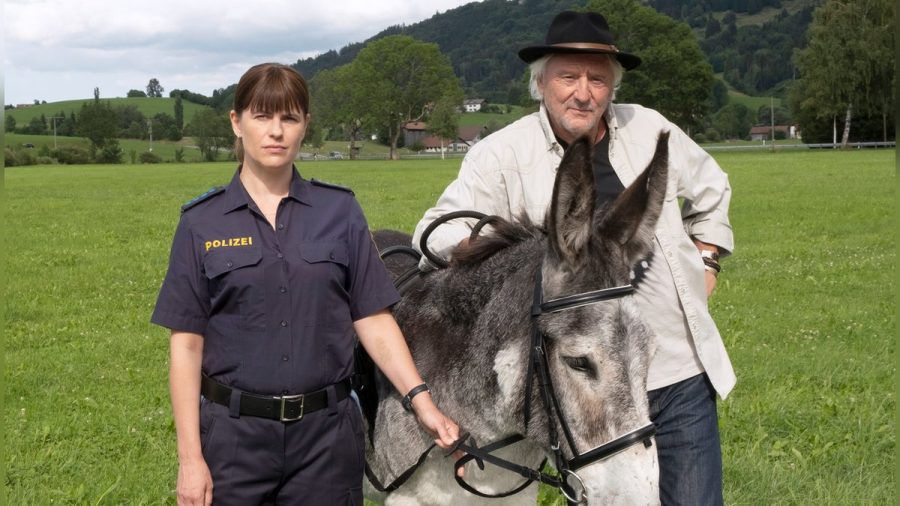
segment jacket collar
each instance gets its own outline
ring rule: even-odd
[[[242,207],[247,207],[251,204],[252,200],[240,179],[241,166],[239,166],[227,187],[225,191],[223,203],[223,214],[225,214]],[[310,196],[310,183],[302,178],[299,174],[296,168],[292,166],[292,175],[288,197],[300,203],[307,205],[313,205]]]

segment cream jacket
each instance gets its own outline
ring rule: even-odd
[[[699,360],[720,396],[724,399],[737,381],[721,337],[708,311],[705,287],[704,263],[690,237],[719,247],[723,257],[733,252],[733,233],[727,216],[731,192],[727,176],[712,158],[675,125],[653,110],[630,104],[612,104],[605,113],[610,137],[609,159],[616,173],[626,187],[643,171],[652,157],[658,134],[669,130],[669,182],[662,213],[657,227],[656,238],[669,266]],[[439,216],[458,210],[474,210],[511,219],[524,212],[536,223],[543,223],[551,198],[557,169],[564,153],[552,132],[543,104],[540,111],[524,117],[477,143],[463,160],[458,177],[446,189],[434,207],[427,211],[415,230],[413,245],[417,248],[423,230]],[[469,235],[471,224],[458,220],[438,227],[430,236],[429,248],[446,259],[454,246]],[[434,269],[423,257],[422,268]],[[679,207],[678,197],[683,199],[683,205]]]

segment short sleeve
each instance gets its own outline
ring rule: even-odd
[[[348,214],[350,265],[349,263],[350,293],[350,311],[352,320],[357,321],[393,305],[399,301],[400,297],[379,254],[361,208],[355,199],[350,198]]]
[[[159,293],[156,305],[151,318],[152,323],[174,330],[201,334],[205,334],[210,312],[208,285],[201,270],[201,261],[195,246],[193,234],[186,215],[182,215],[174,237],[170,255],[168,270]]]

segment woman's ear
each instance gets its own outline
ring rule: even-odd
[[[237,138],[241,138],[242,134],[240,126],[240,116],[232,109],[229,114],[230,119],[232,127],[234,134]]]

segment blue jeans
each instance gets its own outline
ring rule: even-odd
[[[657,426],[656,440],[659,462],[661,503],[666,506],[675,505],[703,506],[723,504],[722,481],[722,460],[716,408],[716,393],[706,374],[702,373],[677,383],[648,392],[651,419]]]

